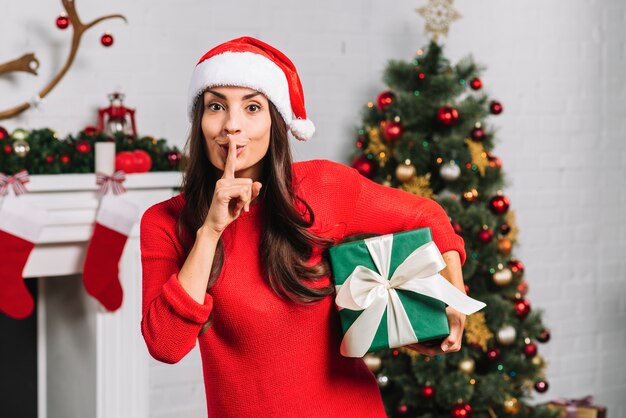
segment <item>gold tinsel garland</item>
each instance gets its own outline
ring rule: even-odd
[[[472,164],[476,166],[479,171],[481,176],[484,177],[486,168],[489,164],[486,151],[485,151],[482,143],[474,141],[468,138],[464,141],[467,146],[471,154]]]
[[[467,317],[465,325],[465,338],[468,344],[479,346],[485,353],[488,348],[488,342],[493,338],[493,334],[486,325],[485,314],[484,312],[479,312]]]
[[[510,230],[508,234],[507,233],[507,238],[512,241],[515,241],[517,237],[519,230],[516,222],[516,218],[515,213],[513,210],[509,210],[506,215],[505,219],[507,223],[510,227]]]
[[[435,195],[430,186],[430,173],[425,174],[427,175],[421,176],[415,176],[407,182],[405,182],[401,185],[401,189],[417,195],[432,199]]]
[[[366,129],[368,134],[369,140],[368,146],[365,150],[365,154],[372,153],[378,160],[381,168],[385,166],[389,159],[390,155],[390,151],[387,145],[381,140],[380,135],[380,129],[377,127],[367,127]]]

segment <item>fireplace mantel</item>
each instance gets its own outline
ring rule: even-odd
[[[88,241],[91,235],[99,200],[99,195],[94,174],[62,174],[58,175],[33,175],[27,186],[29,192],[19,199],[46,209],[48,218],[40,239],[30,256],[24,270],[24,277],[39,279],[38,316],[38,399],[39,418],[55,417],[136,418],[148,417],[149,355],[140,334],[141,302],[141,272],[138,222],[130,234],[120,264],[120,279],[124,292],[123,306],[115,312],[107,312],[83,291],[76,296],[81,302],[81,319],[74,313],[57,314],[58,303],[46,298],[46,286],[61,283],[59,276],[80,275]],[[127,190],[123,197],[137,204],[142,212],[153,204],[173,196],[181,182],[181,174],[176,172],[129,174],[124,184]],[[76,331],[75,319],[87,325],[88,333]]]

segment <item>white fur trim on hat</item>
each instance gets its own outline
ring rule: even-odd
[[[313,135],[315,131],[315,127],[312,121],[305,119],[293,119],[289,125],[291,133],[299,140],[304,141],[310,139]]]
[[[251,88],[264,94],[276,107],[288,126],[293,118],[293,113],[291,108],[288,83],[284,72],[274,62],[259,54],[248,52],[226,52],[214,56],[198,64],[194,69],[188,91],[188,116],[191,123],[193,119],[193,111],[195,102],[202,94],[207,87],[218,86],[235,86]]]

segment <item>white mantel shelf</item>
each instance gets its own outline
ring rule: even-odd
[[[37,308],[38,340],[38,418],[85,418],[149,418],[149,355],[140,333],[142,287],[138,221],[130,234],[119,265],[119,277],[124,292],[123,305],[115,312],[106,312],[96,300],[87,295],[76,275],[81,275],[87,245],[92,233],[100,196],[95,174],[60,174],[56,175],[32,175],[27,186],[29,192],[19,197],[26,202],[45,209],[48,215],[42,234],[30,256],[23,272],[24,278],[37,278],[39,284]],[[127,192],[120,196],[139,206],[141,213],[154,204],[167,199],[178,193],[182,177],[180,172],[154,172],[128,175],[124,184]],[[70,283],[74,283],[73,292],[59,298],[59,290],[70,289]]]
[[[27,185],[29,192],[36,192],[83,191],[97,191],[99,186],[96,185],[96,175],[92,173],[87,174],[67,174],[45,175],[30,175],[30,181]],[[144,189],[156,189],[166,187],[174,188],[179,186],[181,181],[181,174],[178,172],[148,172],[150,173],[132,174],[127,174],[124,185],[127,190]]]

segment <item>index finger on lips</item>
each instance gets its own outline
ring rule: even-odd
[[[236,155],[236,142],[231,139],[229,141],[228,152],[225,164],[224,172],[222,178],[229,179],[235,179]]]

